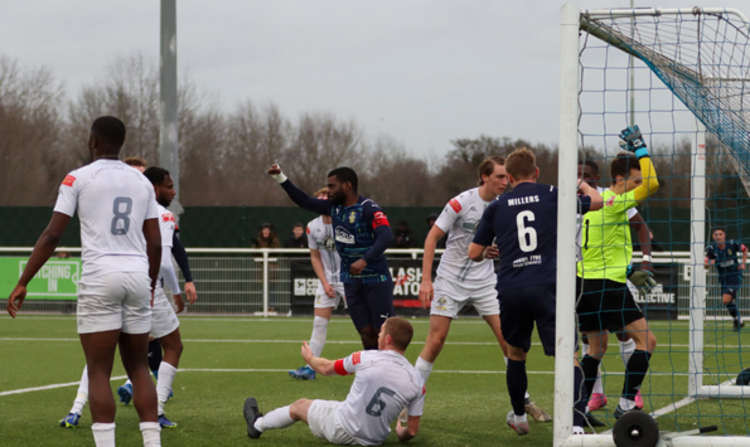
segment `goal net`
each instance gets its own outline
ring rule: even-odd
[[[750,329],[737,330],[731,307],[750,321],[750,276],[738,269],[740,280],[730,280],[713,265],[704,269],[704,256],[715,228],[722,228],[727,240],[717,258],[712,254],[711,262],[742,264],[741,242],[750,243],[750,23],[739,11],[713,8],[576,11],[564,5],[561,32],[561,74],[560,199],[558,257],[558,356],[556,369],[555,445],[612,445],[613,411],[619,402],[626,371],[614,333],[610,337],[608,350],[601,363],[602,391],[609,404],[592,414],[606,423],[599,436],[570,436],[571,417],[564,410],[572,399],[572,374],[561,359],[574,348],[561,334],[573,333],[577,320],[573,311],[577,298],[570,263],[577,248],[568,239],[575,223],[573,200],[578,162],[599,167],[599,187],[611,187],[610,163],[622,152],[617,134],[629,125],[639,125],[659,178],[660,190],[637,208],[649,227],[647,248],[662,254],[652,261],[657,286],[645,295],[630,287],[658,342],[641,388],[645,412],[656,418],[664,440],[675,445],[702,442],[725,445],[750,444],[750,387],[734,383],[737,376],[750,362]],[[687,431],[715,425],[717,430],[702,437]],[[633,250],[641,249],[642,235],[632,232]],[[640,268],[640,252],[632,260],[634,269]],[[735,298],[726,304],[727,284]]]

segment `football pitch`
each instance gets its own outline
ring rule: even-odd
[[[301,421],[286,429],[269,431],[256,441],[247,437],[241,409],[246,396],[257,397],[262,412],[286,405],[301,397],[344,400],[353,377],[319,377],[313,381],[295,381],[286,372],[302,365],[298,345],[309,337],[312,318],[199,317],[187,316],[180,318],[184,350],[174,388],[175,396],[166,404],[166,415],[180,425],[174,430],[162,430],[162,444],[183,446],[226,445],[270,446],[325,445],[324,441],[313,437]],[[77,429],[65,430],[56,424],[70,409],[84,362],[73,316],[21,315],[15,320],[0,316],[0,446],[54,445],[59,446],[93,445],[88,405]],[[505,368],[501,352],[486,324],[481,319],[469,317],[454,322],[444,349],[427,384],[427,398],[418,436],[409,442],[409,446],[551,445],[553,424],[531,422],[531,434],[520,438],[505,425],[505,415],[511,408],[505,384]],[[686,397],[688,378],[688,322],[652,322],[659,343],[642,390],[648,412],[661,409]],[[720,433],[749,435],[750,406],[742,400],[686,402],[684,408],[664,410],[658,421],[662,430],[685,430],[702,425],[718,424]],[[739,373],[743,356],[742,346],[750,344],[749,330],[739,335],[731,331],[729,322],[706,322],[706,365],[727,374],[708,375],[704,383],[725,381]],[[530,391],[537,404],[552,412],[554,390],[554,360],[543,356],[536,334],[527,364]],[[330,325],[323,357],[340,358],[361,347],[349,318],[335,316]],[[612,428],[612,415],[622,384],[622,365],[613,336],[604,364],[608,373],[605,383],[609,404],[595,414]],[[135,408],[117,403],[117,445],[128,446],[142,445]],[[413,363],[423,346],[428,326],[427,318],[411,319],[416,334],[406,354]],[[117,357],[113,376],[125,374]],[[393,432],[385,444],[400,444]],[[112,380],[113,393],[123,381]]]

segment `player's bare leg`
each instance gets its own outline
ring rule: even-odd
[[[141,421],[140,428],[145,446],[160,446],[160,427],[157,421],[157,401],[156,390],[149,374],[147,358],[148,344],[148,333],[140,334],[129,334],[121,333],[120,338],[120,356],[127,373],[133,384],[133,403]],[[111,389],[108,394],[111,398]]]
[[[89,386],[89,401],[93,424],[114,424],[115,404],[110,387],[110,380],[116,347],[120,333],[119,329],[102,332],[80,334],[80,339],[85,354],[88,372]]]
[[[451,325],[452,319],[449,317],[438,315],[431,315],[430,318],[428,334],[425,344],[415,364],[415,367],[422,377],[424,382],[426,382],[432,370],[434,362],[443,348],[446,339]]]

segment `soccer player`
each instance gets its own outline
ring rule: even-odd
[[[713,242],[706,248],[705,266],[715,265],[718,271],[721,288],[722,300],[733,320],[734,331],[739,331],[744,325],[736,303],[737,293],[742,284],[742,276],[746,266],[748,249],[743,243],[733,240],[726,241],[726,231],[722,228],[715,228],[712,233]],[[738,262],[737,257],[738,253],[742,253],[742,262]]]
[[[357,192],[358,180],[355,171],[347,167],[340,167],[328,172],[327,184],[329,200],[313,199],[296,187],[283,173],[278,165],[274,163],[268,172],[284,189],[292,200],[299,206],[319,214],[331,216],[336,250],[341,258],[340,277],[344,287],[350,316],[359,333],[365,349],[377,349],[380,326],[389,316],[393,315],[393,282],[384,252],[392,241],[393,237],[387,217],[380,207],[372,200],[359,196]]]
[[[545,354],[552,357],[555,352],[555,316],[557,189],[553,186],[536,183],[539,173],[533,152],[526,148],[520,148],[508,155],[505,165],[513,190],[502,195],[485,209],[468,250],[468,257],[481,263],[496,250],[500,252],[500,266],[497,272],[497,281],[502,287],[501,311],[502,334],[506,340],[508,358],[506,375],[507,387],[513,409],[507,414],[506,423],[521,436],[529,432],[524,399],[527,387],[526,358],[531,345],[531,335],[535,321]],[[601,207],[601,197],[595,189],[582,182],[579,189],[586,195],[580,199],[580,214]],[[574,413],[574,433],[581,433],[585,423],[582,407]],[[580,408],[586,404],[576,396]],[[582,375],[576,374],[577,383],[581,383]],[[496,239],[498,248],[491,247]],[[576,395],[581,387],[575,386]]]
[[[497,250],[493,245],[488,249],[488,257],[477,264],[467,257],[468,248],[483,213],[490,203],[506,190],[508,183],[504,158],[497,156],[486,158],[479,166],[479,186],[463,192],[448,202],[430,230],[425,240],[419,297],[425,307],[431,302],[429,330],[425,345],[416,361],[415,366],[426,383],[435,361],[443,347],[452,321],[466,304],[472,304],[488,324],[505,354],[506,348],[501,329],[497,282],[492,258],[497,257]],[[434,288],[432,278],[432,265],[437,244],[444,236],[449,233],[445,251],[440,258]],[[526,399],[526,410],[536,421],[551,421],[550,415],[535,405],[527,394]]]
[[[150,299],[156,284],[161,253],[158,213],[153,186],[138,172],[117,159],[125,138],[125,126],[119,119],[107,115],[93,121],[88,144],[93,162],[69,173],[62,182],[51,220],[37,242],[24,270],[8,300],[7,311],[14,318],[26,297],[26,286],[54,251],[72,216],[77,212],[80,222],[82,250],[82,268],[77,305],[77,328],[88,366],[89,394],[91,400],[92,430],[97,447],[115,445],[115,405],[110,387],[110,376],[117,345],[125,369],[135,385],[134,404],[139,416],[144,446],[160,446],[160,427],[157,421],[157,406],[156,391],[148,373],[146,358],[151,317]]]
[[[640,247],[643,255],[641,265],[641,269],[653,272],[651,252],[651,240],[649,227],[635,206],[627,210],[627,216],[631,230],[637,234]],[[591,186],[596,188],[601,195],[606,189],[597,184],[600,180],[599,167],[596,162],[590,159],[578,164],[578,178],[583,180]],[[601,363],[588,405],[589,411],[594,411],[605,406],[607,401],[603,388],[601,376]],[[635,349],[635,341],[623,332],[616,332],[616,336],[619,342],[620,354],[624,367]],[[635,397],[636,407],[642,409],[644,404],[639,390]],[[579,214],[577,234],[579,248],[581,240],[581,230],[582,216]],[[588,346],[587,340],[584,336],[582,350],[586,353]],[[577,259],[580,260],[580,251]],[[589,420],[594,421],[594,417]]]
[[[320,357],[325,344],[327,333],[327,327],[333,311],[341,301],[345,302],[344,287],[340,280],[340,258],[335,248],[334,235],[331,216],[321,215],[308,223],[306,230],[311,262],[314,271],[319,280],[314,303],[314,316],[312,333],[309,342],[313,356]],[[315,378],[316,373],[309,365],[305,365],[295,370],[289,371],[290,375],[297,379],[310,380]],[[328,188],[322,188],[313,194],[318,200],[328,200]]]
[[[345,401],[299,399],[290,405],[275,409],[264,415],[260,413],[256,399],[251,397],[245,400],[244,408],[248,437],[258,438],[267,430],[287,427],[299,420],[306,422],[314,435],[334,444],[351,445],[381,445],[390,433],[390,426],[405,407],[409,418],[404,426],[400,420],[396,423],[396,432],[399,440],[406,441],[417,435],[424,404],[424,388],[419,374],[403,355],[413,337],[413,328],[409,322],[401,318],[391,317],[382,324],[378,337],[378,349],[355,352],[345,358],[334,361],[314,356],[308,344],[304,341],[300,352],[305,361],[321,375],[338,375],[356,374]]]
[[[638,126],[632,126],[623,130],[620,134],[624,147],[633,153],[621,153],[610,165],[612,184],[602,195],[604,203],[603,209],[585,214],[583,219],[581,249],[582,259],[577,266],[577,294],[579,298],[576,309],[581,333],[587,337],[589,346],[581,362],[585,377],[585,396],[590,395],[598,373],[599,364],[607,349],[608,332],[623,332],[635,341],[636,347],[626,365],[625,378],[619,403],[614,412],[616,418],[636,407],[635,397],[647,372],[650,358],[656,344],[656,339],[626,285],[632,254],[632,246],[627,210],[640,204],[657,191],[659,186],[655,171]],[[629,277],[635,286],[640,287],[650,278],[644,270]]]

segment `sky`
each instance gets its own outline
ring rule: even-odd
[[[230,111],[247,98],[257,105],[276,103],[284,115],[293,119],[306,112],[326,112],[344,120],[355,120],[370,140],[386,135],[416,156],[439,157],[451,148],[451,139],[476,137],[482,134],[555,145],[559,135],[559,28],[561,0],[504,1],[500,0],[425,0],[371,2],[340,0],[219,0],[215,1],[179,0],[177,6],[178,73],[188,76],[224,110]],[[31,2],[0,0],[0,53],[18,60],[23,67],[47,66],[62,81],[70,97],[104,76],[105,68],[117,57],[140,53],[157,65],[159,54],[159,1],[35,0]],[[628,1],[582,0],[577,3],[580,8],[608,8],[629,5]],[[734,7],[750,15],[748,0],[726,0],[701,6]],[[693,7],[696,1],[663,0],[653,4],[636,2],[636,6]]]

